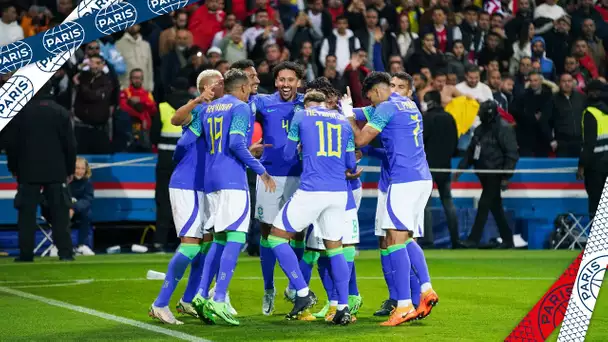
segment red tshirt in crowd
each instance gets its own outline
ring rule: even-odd
[[[442,31],[436,31],[438,42],[438,48],[441,52],[445,53],[447,48],[447,29],[445,26]]]
[[[207,51],[211,45],[214,35],[218,32],[222,30],[222,26],[225,16],[225,12],[221,10],[216,11],[215,13],[211,13],[205,5],[198,8],[192,15],[190,19],[188,28],[192,33],[194,38],[193,43],[204,51]]]
[[[120,109],[128,113],[131,118],[141,121],[143,129],[150,129],[151,125],[151,118],[157,112],[156,104],[152,95],[152,94],[143,88],[134,88],[131,84],[129,87],[121,91],[120,96],[120,101],[119,103]],[[129,104],[128,100],[133,97],[139,97],[142,106],[142,110],[138,111]]]

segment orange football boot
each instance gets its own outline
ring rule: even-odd
[[[436,293],[433,289],[428,289],[430,290],[425,291],[421,296],[420,304],[417,309],[418,319],[422,319],[428,316],[431,312],[433,308],[439,301],[438,295]]]
[[[382,326],[395,326],[418,319],[418,314],[416,310],[413,306],[414,305],[410,305],[406,307],[398,307],[394,309],[390,316],[388,320],[379,324]]]

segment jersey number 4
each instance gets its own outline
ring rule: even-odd
[[[319,149],[316,156],[332,157],[332,156],[340,158],[342,149],[342,141],[341,137],[342,133],[342,126],[324,122],[322,121],[316,121],[315,124],[318,128],[319,132]],[[334,134],[332,134],[335,130],[335,142],[334,140]]]
[[[221,154],[222,150],[222,144],[221,144],[223,124],[223,117],[217,117],[211,118],[211,117],[207,119],[207,121],[209,127],[210,143],[209,141],[210,148],[209,153],[212,155],[216,153],[216,151]]]

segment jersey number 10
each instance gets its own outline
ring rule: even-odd
[[[212,156],[216,151],[220,153],[222,152],[222,144],[221,144],[223,125],[223,117],[211,117],[207,119],[207,121],[209,127],[210,143],[209,141],[210,148],[209,152]]]
[[[332,156],[340,158],[342,149],[342,141],[341,137],[342,131],[342,126],[338,124],[337,125],[320,121],[316,121],[315,124],[318,128],[319,132],[319,148],[317,156],[333,157]],[[334,141],[332,132],[335,131],[336,133],[336,141]],[[326,143],[327,145],[327,151],[326,148]]]

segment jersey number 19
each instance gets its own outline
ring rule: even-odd
[[[221,144],[223,125],[223,117],[217,117],[211,118],[211,117],[207,119],[207,121],[209,127],[210,143],[209,141],[210,149],[209,153],[212,155],[216,153],[216,151],[220,153],[222,152],[222,144]]]
[[[316,121],[315,124],[318,128],[319,132],[319,149],[316,156],[332,157],[332,156],[340,158],[342,149],[342,141],[341,137],[342,133],[342,126],[338,124],[337,125],[321,121]],[[333,131],[335,131],[336,141],[334,139]]]

